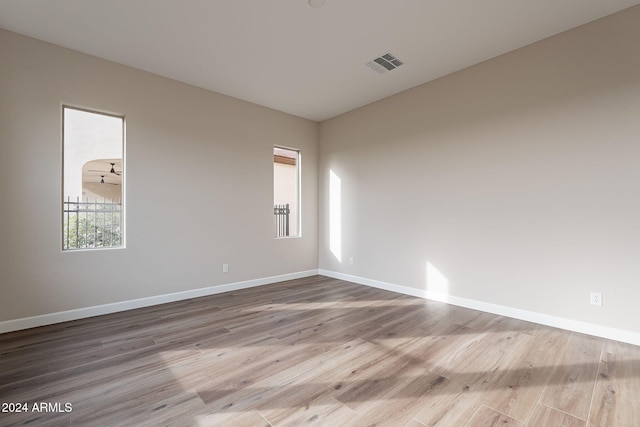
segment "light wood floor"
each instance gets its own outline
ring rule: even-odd
[[[0,413],[0,425],[112,426],[169,425],[296,426],[310,424],[325,426],[378,425],[405,426],[640,426],[640,347],[620,343],[388,292],[320,276],[0,335],[0,403],[28,403],[29,413]],[[59,404],[59,412],[32,412],[32,405],[42,403]],[[64,412],[66,402],[71,404],[71,412]]]

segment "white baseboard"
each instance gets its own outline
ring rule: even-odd
[[[161,304],[237,290],[260,286],[289,280],[317,275],[319,270],[304,271],[257,279],[220,285],[173,293],[113,303],[46,314],[0,322],[0,333],[8,332],[53,324],[101,315]]]
[[[321,274],[325,276],[386,290],[481,311],[600,337],[640,346],[640,333],[618,329],[590,323],[499,305],[443,294],[327,270],[321,269],[299,272],[220,285],[173,293],[53,313],[0,322],[0,333],[3,333],[69,321],[177,301],[259,286]]]
[[[319,274],[330,277],[390,291],[454,305],[535,323],[613,340],[640,346],[640,333],[618,329],[576,320],[499,305],[443,294],[361,277],[327,270],[320,269]]]

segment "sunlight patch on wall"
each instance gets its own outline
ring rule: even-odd
[[[330,243],[330,251],[340,263],[342,255],[341,252],[342,238],[341,223],[341,179],[330,169],[330,181],[329,186],[330,194],[329,207],[330,213],[329,217]]]
[[[434,265],[427,261],[426,270],[426,290],[430,292],[449,295],[449,281],[445,275],[437,269]]]

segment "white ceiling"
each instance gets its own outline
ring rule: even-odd
[[[0,27],[9,30],[295,115],[321,121],[558,33],[640,3],[636,0],[328,0],[322,8],[311,8],[305,0],[0,0]],[[391,72],[379,74],[370,70],[365,63],[387,51],[394,54],[406,64]]]

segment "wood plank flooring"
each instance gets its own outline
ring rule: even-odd
[[[557,426],[580,427],[640,425],[640,347],[564,331],[535,324],[410,297],[321,276],[314,277],[0,335],[0,410],[0,425],[73,426],[292,426],[309,425],[332,426]],[[26,404],[27,412],[17,412],[10,404]]]

